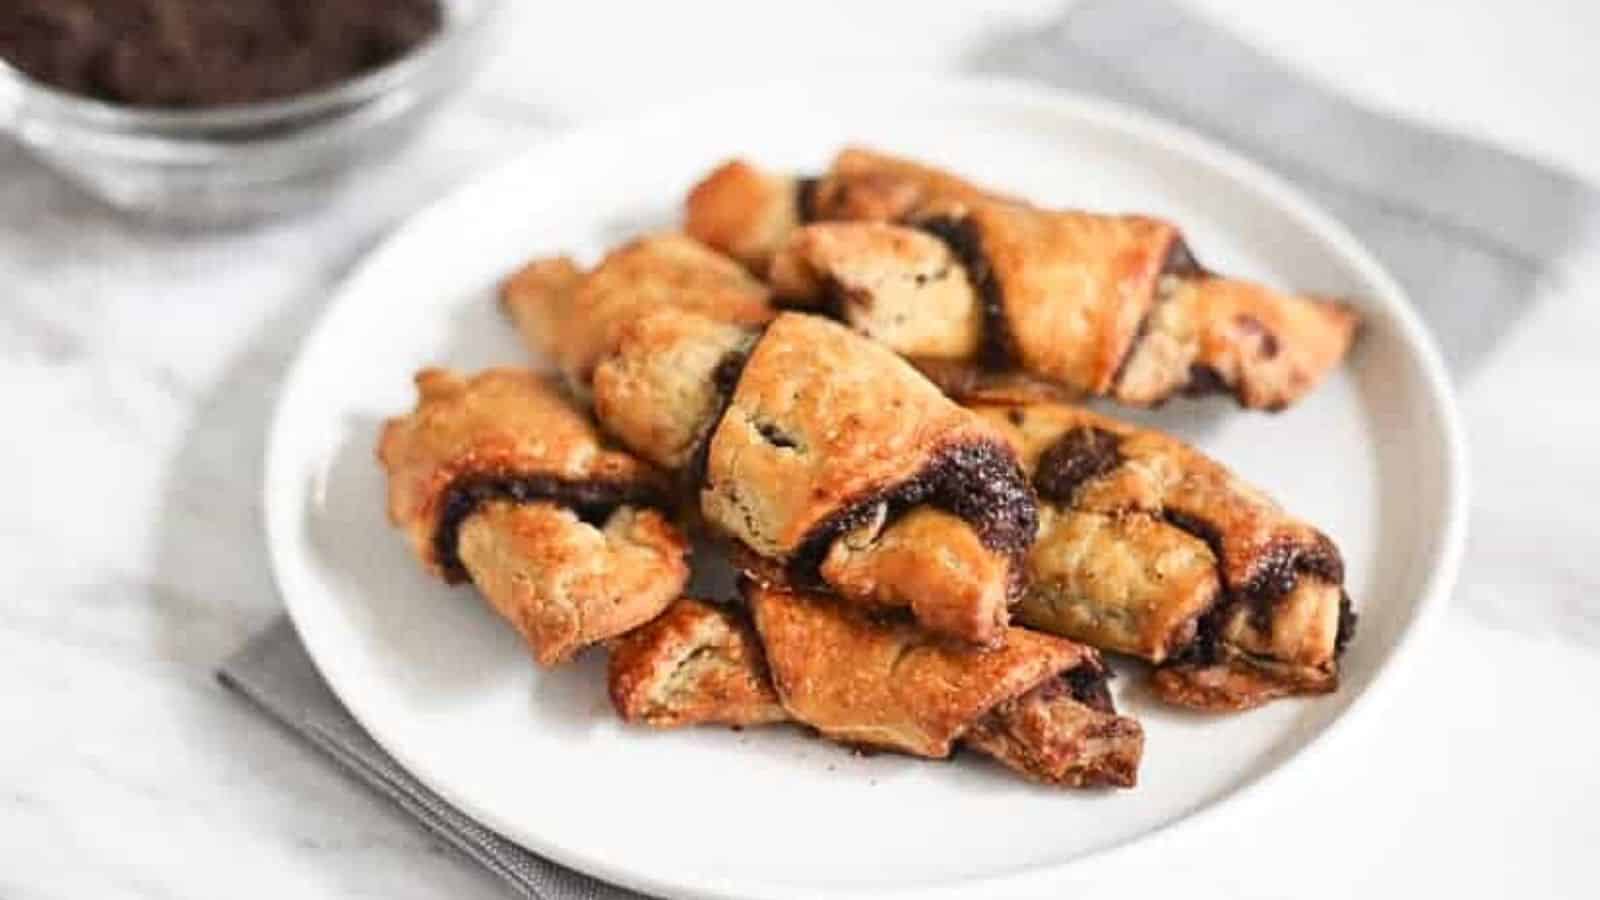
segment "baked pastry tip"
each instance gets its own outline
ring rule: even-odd
[[[1035,502],[1012,449],[990,424],[950,400],[895,353],[833,322],[813,316],[785,312],[758,333],[668,309],[635,321],[622,330],[616,351],[597,365],[593,385],[595,413],[608,430],[641,456],[678,472],[697,497],[704,521],[735,545],[737,561],[763,579],[831,589],[854,602],[873,607],[908,608],[929,628],[967,641],[989,644],[1003,632],[1008,604],[1016,596],[1018,563],[1037,526]]]
[[[493,609],[517,629],[541,666],[562,662],[587,645],[618,635],[657,616],[680,593],[688,576],[687,541],[663,511],[669,488],[659,471],[624,452],[606,447],[592,423],[571,405],[554,382],[521,369],[490,369],[468,378],[446,369],[426,369],[415,377],[419,398],[413,412],[386,421],[377,452],[388,479],[388,513],[427,571],[453,584],[470,579]]]
[[[744,610],[685,596],[675,601],[662,615],[609,643],[608,692],[618,715],[625,721],[664,728],[704,724],[717,724],[740,727],[780,722],[789,719],[773,688],[759,641]]]
[[[1343,562],[1334,542],[1217,463],[1173,437],[1072,406],[990,404],[975,409],[1008,434],[1029,471],[1040,500],[1041,530],[1026,559],[1028,586],[1015,613],[1021,623],[1155,663],[1150,685],[1157,696],[1174,704],[1210,711],[1245,710],[1281,696],[1327,693],[1338,687],[1338,657],[1354,633],[1355,617],[1343,585]]]
[[[764,646],[776,690],[789,714],[828,738],[848,744],[935,758],[948,757],[958,744],[988,756],[1033,781],[1069,787],[1134,786],[1143,747],[1143,731],[1135,720],[1117,714],[1105,684],[1107,670],[1095,650],[1065,639],[1020,628],[1008,628],[998,644],[987,649],[945,641],[910,622],[875,617],[825,596],[750,582],[745,595]]]
[[[500,302],[530,349],[553,360],[573,391],[586,391],[596,361],[614,348],[620,329],[646,312],[664,308],[681,309],[733,324],[757,325],[772,317],[768,288],[734,261],[684,234],[664,232],[637,238],[610,252],[595,268],[586,272],[567,256],[532,260],[501,283]]]
[[[1156,406],[1175,396],[1227,392],[1246,408],[1279,410],[1307,395],[1348,352],[1360,322],[1348,304],[1326,298],[1289,294],[1211,272],[1195,260],[1177,227],[1154,217],[1045,209],[991,192],[929,166],[857,148],[841,151],[828,172],[814,180],[765,174],[744,162],[727,163],[703,180],[688,197],[686,229],[714,246],[738,250],[739,259],[769,278],[781,305],[809,309],[837,319],[914,359],[969,366],[984,372],[1021,372],[1085,396],[1105,396],[1129,406]],[[793,214],[768,218],[760,230],[737,229],[741,206],[785,207]]]

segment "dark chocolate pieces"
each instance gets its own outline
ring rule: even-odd
[[[999,370],[1013,368],[1019,356],[1010,330],[1004,307],[1004,292],[983,245],[982,235],[971,219],[937,216],[915,221],[914,226],[941,240],[966,270],[969,279],[978,293],[983,326],[979,363],[985,368]]]
[[[1270,628],[1273,603],[1294,591],[1303,575],[1340,585],[1344,578],[1343,559],[1333,542],[1320,532],[1312,542],[1282,540],[1272,544],[1256,559],[1244,579],[1230,578],[1222,563],[1226,557],[1221,531],[1199,512],[1168,507],[1159,511],[1162,520],[1207,544],[1216,560],[1223,591],[1197,621],[1194,635],[1180,647],[1172,647],[1171,663],[1209,664],[1216,661],[1219,633],[1229,614],[1243,603],[1250,607],[1253,625],[1262,630]],[[1063,433],[1041,453],[1032,481],[1041,498],[1070,507],[1080,486],[1109,474],[1127,461],[1121,452],[1122,436],[1102,428],[1080,425]],[[1341,592],[1340,621],[1335,650],[1338,654],[1353,635],[1356,619],[1347,594]]]
[[[544,475],[506,473],[458,476],[445,490],[441,500],[439,520],[434,532],[434,552],[446,581],[453,584],[468,581],[468,574],[461,562],[458,551],[459,532],[463,523],[485,503],[501,499],[521,504],[549,502],[571,509],[578,517],[592,524],[598,524],[620,505],[663,507],[667,501],[653,486],[637,482],[572,481]]]
[[[1119,467],[1125,460],[1120,451],[1122,437],[1116,433],[1095,427],[1079,425],[1064,433],[1042,453],[1034,474],[1034,485],[1040,497],[1069,505],[1078,487],[1085,482],[1101,477]]]
[[[717,393],[718,403],[716,411],[704,426],[691,453],[689,462],[684,471],[682,485],[686,491],[691,492],[698,489],[706,479],[711,440],[732,402],[734,392],[742,376],[744,368],[753,349],[753,344],[748,350],[726,353],[712,371],[712,381]]]
[[[891,522],[913,507],[926,504],[953,514],[972,525],[982,543],[992,550],[1018,556],[1025,552],[1036,534],[1038,523],[1037,505],[1024,473],[1007,446],[987,440],[953,444],[939,451],[914,477],[881,491],[855,499],[814,527],[789,562],[789,575],[802,585],[820,584],[819,567],[834,541],[871,520],[881,505],[886,506],[886,522]]]
[[[328,87],[399,59],[440,30],[446,16],[439,0],[229,0],[221,3],[196,0],[11,0],[0,5],[0,56],[34,79],[59,89],[111,103],[138,107],[203,108],[284,98]]]

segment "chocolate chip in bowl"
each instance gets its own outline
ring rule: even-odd
[[[113,206],[157,221],[187,224],[240,224],[327,203],[355,176],[369,171],[398,148],[481,60],[498,0],[115,0],[14,0],[0,6],[0,124],[40,159]]]

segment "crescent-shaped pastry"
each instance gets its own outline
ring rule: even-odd
[[[850,744],[936,758],[948,757],[958,742],[989,755],[1034,781],[1069,786],[1133,786],[1142,749],[1142,730],[1136,721],[1116,714],[1105,684],[1107,671],[1094,650],[1061,638],[1017,628],[1007,629],[999,645],[986,649],[942,641],[911,623],[878,620],[829,598],[771,586],[748,585],[747,597],[779,698],[793,718],[816,729],[827,738]]]
[[[1195,261],[1176,226],[1152,217],[1049,210],[994,194],[921,164],[856,149],[842,152],[827,175],[811,180],[762,175],[746,163],[730,163],[713,173],[690,194],[687,229],[717,247],[739,246],[742,259],[769,278],[782,304],[831,316],[911,357],[945,364],[930,372],[949,372],[956,362],[991,373],[1022,372],[1085,396],[1107,396],[1129,406],[1155,406],[1178,394],[1230,393],[1244,407],[1279,410],[1305,396],[1342,359],[1354,339],[1359,320],[1346,304],[1322,298],[1287,294],[1210,272]],[[742,203],[774,208],[785,202],[795,211],[787,227],[735,233],[731,209]]]
[[[559,664],[584,646],[624,632],[658,615],[681,591],[688,575],[686,540],[659,509],[668,487],[656,470],[626,453],[604,447],[593,425],[563,398],[554,383],[521,369],[490,369],[469,379],[447,370],[427,369],[416,375],[419,400],[413,413],[388,420],[383,429],[377,453],[388,476],[388,513],[427,570],[453,584],[470,578],[494,609],[519,631],[541,665]]]
[[[761,324],[773,315],[767,288],[731,259],[680,233],[659,233],[634,240],[609,253],[593,271],[585,272],[566,256],[532,261],[507,279],[501,286],[501,302],[528,346],[551,357],[574,390],[586,390],[594,364],[614,347],[620,328],[645,313],[665,307],[688,310],[722,321],[748,325]]]
[[[1057,637],[1011,628],[1002,647],[990,650],[941,643],[910,624],[880,621],[843,607],[830,598],[746,584],[747,600],[762,628],[758,639],[747,609],[682,598],[660,617],[612,643],[609,682],[613,704],[624,721],[665,728],[704,724],[747,726],[794,720],[842,743],[941,758],[961,745],[991,757],[1031,780],[1064,787],[1134,786],[1142,753],[1143,733],[1137,721],[1117,714],[1105,682],[1110,674],[1094,651]]]
[[[1063,404],[981,405],[975,409],[1007,433],[1031,474],[1040,500],[1041,533],[1027,554],[1028,585],[1016,614],[1023,623],[1110,650],[1139,656],[1157,664],[1151,683],[1157,695],[1176,704],[1216,711],[1245,709],[1282,695],[1326,693],[1338,685],[1337,657],[1353,634],[1355,619],[1344,586],[1340,552],[1324,534],[1285,513],[1276,503],[1212,460],[1174,438]]]
[[[908,608],[930,629],[981,644],[1000,637],[1017,583],[1017,560],[1033,537],[1036,521],[1035,501],[1011,449],[990,424],[953,402],[893,352],[827,319],[792,313],[781,315],[759,334],[668,309],[624,327],[615,352],[597,366],[593,387],[596,415],[608,429],[638,454],[679,472],[698,494],[704,521],[733,541],[744,568],[767,579],[829,587],[852,600],[869,606]]]

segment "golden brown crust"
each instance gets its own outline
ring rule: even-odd
[[[1282,294],[1246,281],[1207,275],[1173,280],[1163,285],[1162,296],[1147,325],[1147,334],[1134,346],[1114,393],[1118,401],[1137,406],[1152,406],[1181,391],[1220,390],[1233,394],[1241,405],[1255,409],[1281,410],[1310,392],[1345,356],[1359,331],[1359,317],[1345,304],[1329,299]]]
[[[502,282],[499,295],[502,310],[511,318],[525,346],[547,353],[567,327],[566,322],[571,315],[573,298],[586,273],[569,256],[533,259]]]
[[[504,283],[501,300],[533,350],[550,356],[575,389],[586,389],[595,364],[616,347],[622,329],[645,314],[664,307],[684,310],[734,324],[752,325],[764,322],[772,315],[767,287],[732,260],[681,233],[661,233],[636,239],[609,253],[593,271],[571,278],[570,261],[534,262]]]
[[[1103,649],[1137,655],[1158,663],[1167,657],[1175,636],[1193,630],[1195,620],[1217,601],[1221,588],[1214,555],[1203,541],[1153,516],[1078,512],[1047,503],[1042,506],[1040,536],[1027,555],[1028,586],[1017,609],[1019,622],[1069,636]]]
[[[623,506],[614,511],[600,528],[583,521],[572,510],[550,503],[491,501],[462,523],[459,542],[460,559],[482,595],[524,638],[539,665],[550,666],[564,662],[584,646],[621,634],[654,618],[679,594],[688,578],[687,541],[659,511]]]
[[[985,547],[968,523],[951,514],[928,507],[917,507],[893,523],[873,522],[834,541],[822,563],[820,573],[822,580],[852,602],[890,609],[909,609],[923,628],[975,644],[990,645],[1004,637],[1013,578],[1013,555]]]
[[[1174,702],[1216,710],[1245,708],[1288,693],[1317,693],[1335,689],[1344,597],[1342,563],[1331,541],[1212,460],[1170,436],[1064,405],[987,406],[977,410],[1007,432],[1041,494],[1041,534],[1028,559],[1031,582],[1017,613],[1028,624],[1166,664],[1154,682],[1158,694]]]
[[[785,313],[758,336],[679,312],[660,311],[624,329],[620,345],[596,370],[595,403],[599,418],[630,447],[699,484],[700,510],[706,522],[769,567],[812,585],[825,582],[854,599],[873,605],[891,603],[925,612],[927,626],[968,640],[988,641],[1004,621],[1005,600],[1014,592],[1013,560],[1034,531],[1033,498],[1009,449],[980,418],[951,402],[897,355],[839,325],[813,316]],[[897,537],[936,519],[947,550],[937,566],[928,551],[914,551]],[[853,553],[836,550],[833,565],[821,569],[831,547],[844,532],[854,532]],[[928,504],[953,514],[918,518],[900,527],[898,520]]]
[[[996,759],[1029,779],[1045,784],[1075,787],[1134,787],[1143,748],[1143,733],[1138,721],[1073,700],[1061,680],[1052,680],[998,706],[975,722],[964,736],[963,743]]]
[[[657,310],[625,325],[619,333],[616,351],[604,358],[594,370],[593,399],[596,414],[614,436],[635,452],[670,471],[685,468],[705,438],[727,398],[715,375],[718,366],[743,355],[756,338],[753,331],[680,310]]]
[[[919,215],[928,221],[949,217],[972,229],[995,282],[1010,363],[1032,374],[1093,395],[1106,394],[1111,388],[1120,365],[1154,299],[1156,280],[1178,235],[1173,225],[1148,217],[1045,211],[1017,203],[983,201],[966,203],[960,210],[928,209]]]
[[[686,200],[685,230],[691,237],[736,259],[757,273],[764,272],[771,257],[791,229],[799,224],[797,178],[764,172],[742,160],[734,159],[721,164],[693,187]]]
[[[931,757],[948,756],[955,741],[975,719],[1006,699],[1018,696],[1052,676],[1078,664],[1087,651],[1078,645],[1043,634],[1018,631],[1000,648],[986,652],[935,640],[911,624],[880,624],[829,598],[768,587],[754,587],[748,597],[779,696],[792,716],[837,741]]]
[[[931,757],[947,757],[954,743],[975,720],[1008,699],[1019,697],[1053,676],[1085,664],[1099,665],[1095,651],[1067,640],[1021,629],[1010,629],[1001,645],[988,650],[938,640],[909,622],[878,621],[827,597],[770,586],[750,585],[746,593],[780,698],[792,716],[835,740]]]
[[[915,477],[942,448],[993,439],[995,433],[979,419],[947,399],[898,356],[830,321],[788,312],[775,319],[749,356],[726,413],[711,436],[701,507],[708,520],[764,556],[786,560],[820,523],[849,503]]]
[[[909,358],[910,362],[946,395],[963,404],[978,404],[989,403],[1019,405],[1033,403],[1069,403],[1083,401],[1084,394],[1059,384],[1042,380],[1017,370],[994,371],[983,368],[974,360],[961,361]]]
[[[761,647],[744,611],[684,596],[673,603],[661,616],[611,642],[608,672],[609,694],[619,716],[626,721],[664,728],[701,724],[750,726],[785,721],[789,718],[773,690]]]
[[[666,483],[656,471],[628,454],[604,448],[595,427],[568,402],[554,382],[522,369],[492,368],[469,378],[445,369],[429,368],[415,376],[420,399],[414,412],[385,422],[377,453],[388,476],[388,512],[391,523],[405,530],[413,550],[430,571],[444,576],[435,541],[448,491],[461,477],[535,476],[568,485],[601,484],[637,487],[639,494],[662,490]]]
[[[965,359],[977,354],[982,337],[982,310],[966,272],[943,242],[926,233],[884,224],[865,222],[830,222],[807,226],[792,232],[772,262],[769,278],[781,304],[820,311],[905,356],[934,359]]]
[[[419,402],[413,412],[386,422],[377,453],[389,477],[389,516],[401,528],[426,568],[449,581],[470,578],[492,607],[518,630],[541,665],[559,664],[583,646],[615,635],[655,617],[681,590],[688,576],[686,540],[660,512],[630,506],[628,500],[665,493],[661,475],[630,456],[603,447],[594,426],[565,399],[552,381],[518,369],[490,369],[469,379],[440,368],[418,373]],[[578,516],[573,504],[604,520],[598,526]]]
[[[1009,199],[945,171],[918,161],[886,154],[860,146],[851,146],[839,151],[818,191],[825,194],[831,182],[840,186],[836,189],[841,195],[830,208],[827,196],[819,199],[819,218],[888,221],[899,221],[915,210],[936,202],[965,202],[983,199]],[[847,197],[852,191],[897,199],[879,204],[873,214],[866,214],[862,199]]]
[[[1346,354],[1358,330],[1358,317],[1341,302],[1286,294],[1205,271],[1192,260],[1174,225],[1149,217],[1048,210],[988,191],[932,166],[852,147],[840,154],[827,174],[795,193],[810,222],[899,223],[933,231],[951,244],[966,278],[916,286],[938,255],[880,224],[823,245],[815,236],[801,238],[789,225],[763,230],[762,258],[777,253],[770,270],[782,293],[860,329],[908,356],[971,362],[992,370],[1013,368],[1082,394],[1110,396],[1127,405],[1154,406],[1177,394],[1231,393],[1246,408],[1281,410],[1315,388]],[[827,235],[833,226],[822,224],[799,229]]]

